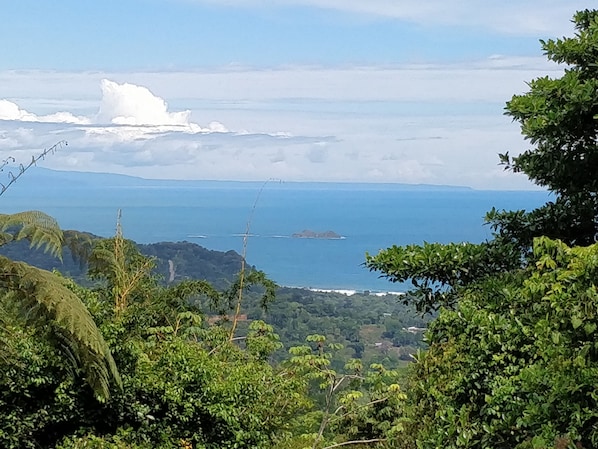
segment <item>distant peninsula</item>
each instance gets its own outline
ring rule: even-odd
[[[319,239],[343,239],[344,237],[333,231],[318,232],[310,230],[304,230],[300,232],[292,234],[292,238],[298,238]]]

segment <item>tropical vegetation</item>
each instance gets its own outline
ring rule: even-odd
[[[370,269],[381,271],[393,281],[411,280],[415,290],[407,297],[420,311],[441,310],[427,333],[429,350],[420,354],[410,376],[408,408],[405,417],[409,436],[402,446],[424,448],[585,448],[598,447],[596,377],[598,365],[595,331],[597,327],[596,264],[598,212],[596,175],[598,156],[598,11],[585,10],[574,15],[575,37],[541,42],[547,59],[565,65],[563,76],[555,79],[544,77],[530,81],[528,93],[514,96],[506,105],[506,114],[520,123],[522,134],[533,147],[518,156],[499,155],[506,169],[526,174],[530,180],[554,193],[555,200],[534,211],[490,211],[485,218],[494,231],[494,240],[482,243],[429,244],[390,248],[366,259]]]
[[[541,42],[547,58],[565,66],[562,77],[531,80],[528,93],[511,98],[505,112],[518,122],[531,148],[517,156],[499,155],[506,169],[522,173],[554,194],[555,200],[534,211],[490,211],[486,218],[495,236],[488,242],[396,246],[366,257],[366,266],[397,282],[411,282],[414,290],[400,299],[429,318],[415,323],[427,327],[425,349],[409,337],[402,309],[369,295],[343,299],[314,292],[281,289],[242,259],[238,278],[220,278],[217,287],[204,279],[177,279],[170,263],[166,281],[155,273],[156,259],[142,254],[134,243],[125,239],[119,225],[115,237],[98,240],[80,232],[62,232],[53,219],[38,211],[0,216],[0,244],[21,240],[59,256],[64,245],[83,262],[89,277],[83,285],[63,276],[4,256],[0,257],[0,448],[298,448],[329,449],[340,447],[433,448],[598,448],[598,251],[597,236],[598,100],[598,11],[583,10],[574,16],[575,37]],[[407,354],[413,361],[406,370],[388,355],[377,360],[363,344],[386,339],[392,347],[411,346]],[[362,303],[373,309],[359,317],[351,310]]]

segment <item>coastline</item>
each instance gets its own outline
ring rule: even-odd
[[[315,292],[328,293],[337,293],[342,294],[348,296],[352,296],[356,294],[365,294],[373,296],[381,297],[386,296],[402,296],[406,294],[405,292],[389,291],[379,291],[365,290],[343,289],[326,289],[320,288],[298,287],[293,288],[302,288],[311,291]]]

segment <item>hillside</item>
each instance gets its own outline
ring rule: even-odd
[[[410,354],[423,344],[421,331],[408,328],[425,328],[427,322],[402,303],[401,298],[394,295],[378,296],[363,292],[349,296],[336,292],[314,291],[302,288],[279,287],[275,302],[265,311],[259,306],[260,288],[249,290],[245,296],[242,312],[247,319],[240,324],[241,332],[252,320],[261,319],[272,325],[286,348],[303,343],[309,334],[325,334],[329,340],[343,345],[344,349],[338,353],[336,363],[341,366],[348,357],[361,358],[368,362],[383,361],[393,366],[402,365],[401,360],[410,360]],[[164,284],[175,284],[186,279],[205,279],[221,291],[226,290],[237,276],[241,266],[241,256],[234,251],[224,252],[209,250],[197,244],[188,242],[161,242],[149,244],[137,244],[141,253],[154,258],[156,263],[155,274],[159,275]],[[84,285],[90,285],[85,266],[74,259],[69,249],[65,247],[62,261],[40,251],[30,250],[28,242],[18,241],[0,247],[0,254],[48,270],[57,270]],[[210,307],[207,302],[200,306],[205,313],[210,314]],[[284,357],[285,348],[277,356]]]
[[[184,279],[205,279],[219,289],[225,289],[240,271],[242,257],[234,251],[223,252],[209,250],[197,244],[188,242],[162,242],[150,244],[137,244],[141,253],[147,256],[155,258],[156,264],[155,274],[159,275],[165,283],[170,283],[180,281]],[[80,282],[86,283],[86,266],[75,259],[68,247],[64,247],[62,260],[56,258],[42,252],[30,250],[28,241],[19,241],[0,246],[0,254],[12,259],[25,262],[50,271],[56,270]],[[92,239],[100,237],[89,234]]]

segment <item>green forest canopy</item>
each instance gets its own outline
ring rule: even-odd
[[[101,283],[90,288],[8,258],[3,259],[0,311],[0,446],[8,448],[298,448],[373,447],[426,449],[431,448],[598,448],[598,293],[596,285],[598,270],[597,220],[598,12],[586,10],[574,15],[575,37],[541,42],[547,58],[565,66],[563,77],[531,80],[528,93],[511,98],[505,112],[518,122],[531,148],[519,156],[499,155],[506,169],[525,173],[532,181],[555,193],[557,199],[534,211],[489,211],[487,220],[494,230],[494,239],[478,245],[463,243],[396,246],[366,258],[366,265],[395,281],[411,280],[415,289],[403,299],[423,312],[438,311],[426,335],[428,349],[417,353],[406,377],[376,361],[367,365],[345,353],[339,338],[346,331],[338,321],[328,334],[317,332],[291,348],[281,361],[271,359],[282,344],[272,325],[258,319],[234,332],[226,318],[213,325],[209,321],[210,310],[233,313],[240,300],[248,312],[252,306],[266,319],[269,306],[275,322],[283,320],[288,312],[274,307],[286,303],[297,320],[288,326],[298,332],[306,323],[299,318],[319,306],[335,314],[348,303],[294,297],[295,292],[282,291],[277,303],[267,294],[271,285],[258,275],[248,283],[255,291],[230,292],[220,292],[204,281],[190,279],[164,286],[152,272],[153,262],[119,234],[96,244],[89,255],[90,273]],[[50,234],[39,233],[49,221],[29,222],[26,215],[4,218],[24,232],[12,234],[5,228],[5,241],[20,236],[37,245],[68,238],[52,225]],[[63,307],[58,314],[46,306],[61,300],[80,301],[93,323]],[[108,351],[94,349],[87,341],[104,341]],[[99,385],[92,380],[101,372],[106,373]],[[97,357],[88,360],[89,347]],[[77,332],[86,323],[88,333]]]

